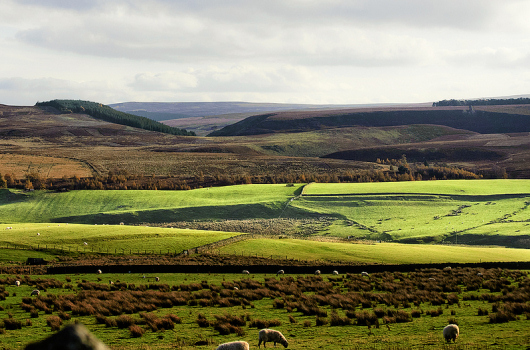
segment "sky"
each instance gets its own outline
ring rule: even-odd
[[[446,99],[471,99],[530,94],[530,1],[522,0],[181,0],[0,0],[0,104],[29,105],[53,99],[83,99],[108,104],[132,101],[143,102],[201,102],[224,101],[328,104],[363,104],[431,102]]]

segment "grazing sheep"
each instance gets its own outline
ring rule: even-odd
[[[245,274],[249,274],[249,271],[247,270],[243,270],[242,273]]]
[[[100,269],[98,269],[97,272],[98,274],[102,274],[102,270]]]
[[[239,288],[234,286],[233,289],[234,290],[239,290]]]
[[[40,233],[37,233],[37,236],[40,236]]]
[[[16,287],[20,286],[21,282],[20,284],[20,281],[16,280],[15,282],[15,286],[18,286]]]
[[[361,276],[365,276],[368,277],[369,275],[369,273],[364,271],[362,273],[361,271]]]
[[[275,347],[277,342],[281,344],[286,348],[288,347],[288,343],[287,341],[281,332],[275,330],[269,329],[263,329],[259,331],[259,338],[258,349],[263,341],[264,349],[266,346],[266,342],[273,342]]]
[[[40,295],[40,291],[36,289],[31,292],[31,296],[36,296]]]
[[[443,271],[451,271],[452,268],[449,266],[445,267],[444,266]]]
[[[247,342],[243,341],[233,341],[235,342],[230,342],[219,345],[216,349],[217,350],[249,350],[249,345]]]
[[[483,274],[479,272],[477,274],[478,277],[483,277]]]
[[[317,270],[313,273],[316,275],[320,275],[321,273],[321,271],[319,270]]]
[[[109,284],[112,285],[115,283],[111,280],[109,280]]]
[[[86,246],[89,244],[86,242],[82,243]]]
[[[339,275],[339,272],[336,270],[335,270],[331,273],[334,275]]]
[[[453,340],[453,342],[456,342],[456,339],[459,335],[459,327],[455,324],[448,324],[443,330],[443,336],[447,342],[451,342],[449,341]]]
[[[276,274],[277,275],[283,275],[284,274],[284,270],[278,270]]]
[[[155,277],[155,281],[158,282],[160,281],[160,278],[159,277]]]

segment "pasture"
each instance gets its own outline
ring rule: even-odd
[[[41,191],[27,192],[15,190],[0,190],[0,222],[7,223],[23,222],[28,223],[46,222],[119,224],[121,221],[127,224],[136,223],[153,223],[177,221],[210,220],[274,217],[281,211],[290,198],[296,195],[302,185],[289,186],[282,185],[247,185],[199,189],[187,191],[150,191],[146,190],[130,191],[73,191],[62,193]]]
[[[43,276],[0,276],[0,328],[2,346],[11,349],[21,349],[29,342],[45,338],[67,323],[82,322],[95,335],[113,349],[211,349],[224,342],[245,339],[253,349],[257,347],[259,329],[267,327],[279,330],[285,335],[291,349],[333,349],[340,348],[363,349],[524,349],[530,341],[527,331],[530,311],[527,301],[529,281],[527,272],[497,269],[465,269],[455,268],[449,271],[430,269],[406,273],[374,273],[364,277],[356,274],[322,275],[293,275],[275,276],[274,272],[265,275],[181,274],[144,275],[135,273]],[[447,323],[457,323],[461,331],[455,345],[446,346],[441,331]],[[28,296],[34,288],[42,291],[38,297]],[[21,281],[20,288],[13,285],[16,279]]]
[[[230,244],[217,250],[220,254],[231,255],[242,255],[251,256],[255,254],[259,256],[271,256],[279,258],[283,256],[291,259],[302,260],[312,260],[326,262],[340,261],[356,264],[413,264],[450,263],[454,262],[465,263],[495,262],[508,261],[530,261],[530,250],[498,247],[485,247],[442,245],[385,243],[364,244],[360,243],[345,243],[310,240],[290,239],[250,239]]]
[[[303,196],[292,204],[293,208],[335,217],[337,221],[319,234],[344,237],[349,236],[379,240],[412,243],[438,242],[472,244],[498,244],[525,248],[529,247],[527,240],[530,233],[529,218],[530,180],[455,180],[453,181],[438,181],[383,183],[339,184],[310,184],[304,187]]]
[[[174,254],[203,245],[216,242],[239,234],[228,232],[180,229],[138,226],[112,225],[47,224],[24,224],[12,224],[10,229],[3,229],[0,240],[0,247],[8,247],[20,249],[61,251],[65,253],[90,253],[115,254],[142,254],[146,253],[155,254]]]

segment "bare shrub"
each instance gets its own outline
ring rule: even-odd
[[[59,317],[55,315],[51,315],[53,316],[49,316],[46,320],[47,325],[50,326],[52,331],[58,331],[63,322],[63,320]]]
[[[117,327],[122,329],[124,328],[128,328],[136,323],[134,319],[131,316],[127,315],[120,315],[115,319],[116,321]]]
[[[142,336],[145,332],[145,330],[139,326],[137,325],[131,325],[128,327],[132,337],[137,338]]]
[[[21,329],[22,327],[22,322],[19,320],[12,318],[8,318],[3,320],[5,330],[14,330]]]

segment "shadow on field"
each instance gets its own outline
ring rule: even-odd
[[[52,222],[87,224],[100,224],[117,225],[123,222],[128,225],[146,223],[159,223],[184,221],[229,220],[258,219],[269,219],[278,218],[284,209],[285,203],[268,203],[266,204],[247,204],[224,206],[209,206],[169,209],[161,209],[137,211],[110,213],[100,213],[77,216],[71,216],[56,218]],[[293,215],[307,217],[313,215],[310,213],[302,212],[293,208],[289,208],[290,218]]]

